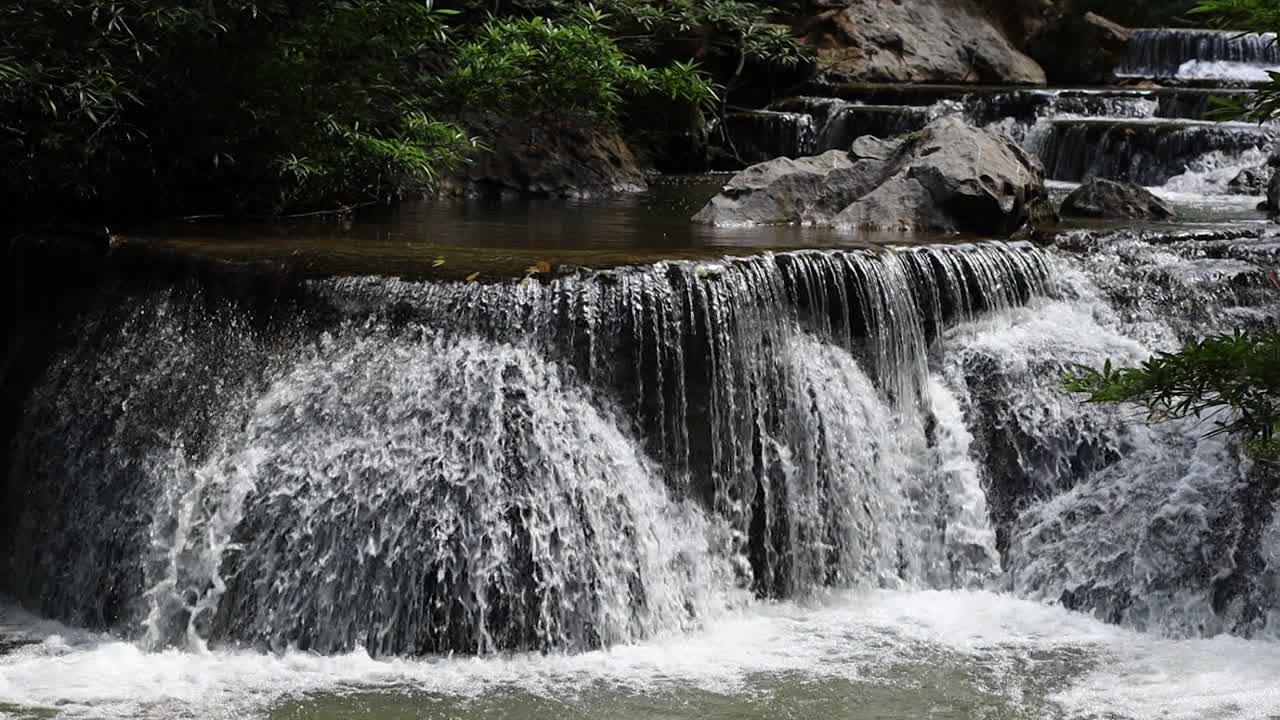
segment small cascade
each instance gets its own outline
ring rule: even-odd
[[[735,147],[746,162],[759,162],[780,156],[795,157],[848,148],[857,137],[868,135],[885,138],[916,131],[940,116],[960,115],[968,122],[1005,136],[1039,157],[1049,180],[1075,183],[1102,176],[1156,187],[1175,180],[1173,191],[1215,195],[1257,193],[1255,185],[1237,188],[1236,177],[1242,173],[1257,175],[1266,161],[1259,159],[1279,137],[1275,124],[1217,123],[1201,120],[1215,93],[1244,91],[1179,88],[1068,90],[1025,88],[963,92],[949,97],[933,91],[906,95],[873,85],[829,88],[841,97],[798,97],[776,102],[769,111],[736,115],[729,126]],[[930,104],[878,104],[896,98],[908,101],[929,100]]]
[[[973,450],[986,475],[987,496],[1011,592],[1092,613],[1107,621],[1175,637],[1232,633],[1246,635],[1275,632],[1274,613],[1280,601],[1274,590],[1280,567],[1273,494],[1239,447],[1223,437],[1206,437],[1211,422],[1184,421],[1149,427],[1129,409],[1083,404],[1057,387],[1060,371],[1073,364],[1138,363],[1155,351],[1171,350],[1194,336],[1275,322],[1280,302],[1265,275],[1275,262],[1274,238],[1256,237],[1216,240],[1196,238],[1152,244],[1146,238],[1121,234],[1102,237],[1083,254],[1058,256],[1053,263],[1064,293],[986,322],[958,326],[947,332],[943,375],[961,403],[973,433]]]
[[[1129,55],[1117,72],[1119,76],[1150,78],[1204,79],[1226,81],[1265,81],[1269,70],[1280,69],[1280,49],[1273,34],[1244,34],[1227,30],[1179,29],[1149,29],[1137,31],[1131,41]]]
[[[1222,123],[1179,121],[1142,121],[1099,119],[1055,119],[1038,124],[1028,133],[1027,146],[1041,158],[1048,180],[1078,182],[1097,177],[1124,180],[1150,186],[1163,184],[1172,177],[1184,173],[1192,162],[1208,153],[1227,153],[1235,155],[1268,147],[1277,139],[1277,132],[1274,128],[1245,123]]]
[[[103,289],[27,400],[8,473],[2,590],[50,617],[138,637],[150,647],[229,645],[335,653],[362,647],[375,655],[599,648],[693,627],[749,594],[801,598],[826,586],[969,587],[996,572],[994,539],[957,397],[929,369],[929,355],[945,328],[1047,293],[1047,258],[1030,244],[984,243],[873,251],[807,251],[705,263],[675,262],[512,283],[414,283],[374,278],[306,282],[282,319],[253,303],[226,302],[185,287],[138,293]]]
[[[817,154],[835,149],[848,149],[858,137],[869,135],[886,138],[920,130],[938,114],[935,108],[891,105],[872,105],[848,102],[836,99],[800,97],[778,103],[774,108],[806,113],[814,119],[815,135],[814,148]]]
[[[731,112],[726,116],[724,130],[730,143],[740,159],[749,163],[759,162],[779,157],[797,158],[812,155],[818,152],[815,142],[815,124],[812,117],[806,113],[784,112],[768,110],[751,110]]]
[[[735,112],[726,117],[726,128],[733,146],[744,161],[751,163],[779,157],[794,158],[818,154],[835,149],[847,149],[856,138],[866,135],[889,137],[919,130],[937,114],[932,108],[866,105],[851,103],[839,99],[799,97],[777,103],[768,110]]]

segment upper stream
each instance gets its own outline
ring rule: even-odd
[[[1006,133],[1040,156],[1058,194],[1097,174],[1142,182],[1174,203],[1180,218],[1170,223],[1066,225],[1052,240],[884,235],[805,228],[700,228],[687,221],[723,178],[669,178],[642,195],[590,201],[414,203],[352,222],[263,229],[155,228],[155,243],[179,254],[178,268],[141,272],[117,256],[86,274],[39,250],[11,253],[5,289],[18,311],[0,374],[6,435],[0,468],[0,717],[307,718],[1260,718],[1280,716],[1280,518],[1241,448],[1202,419],[1149,427],[1130,409],[1087,405],[1059,389],[1059,372],[1072,364],[1133,363],[1207,333],[1259,326],[1280,317],[1280,237],[1235,176],[1266,163],[1275,127],[1201,122],[1208,94],[1196,89],[971,89],[843,87],[734,117],[732,135],[743,156],[806,154],[846,145],[859,134],[911,132],[939,113],[958,113]],[[1191,60],[1265,66],[1272,52],[1190,33],[1144,36],[1129,69],[1160,78]],[[457,266],[459,279],[432,279],[429,270]]]

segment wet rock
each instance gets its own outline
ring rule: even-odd
[[[1266,198],[1258,207],[1259,210],[1263,210],[1273,214],[1280,213],[1280,172],[1274,172],[1269,181],[1266,190]]]
[[[1061,211],[1064,216],[1099,218],[1122,218],[1165,219],[1173,217],[1174,211],[1168,204],[1147,190],[1137,185],[1099,178],[1094,178],[1069,194],[1062,204]]]
[[[945,117],[932,122],[923,131],[895,139],[859,138],[849,152],[834,151],[801,160],[779,159],[755,165],[736,175],[693,219],[697,222],[722,225],[773,223],[796,223],[866,228],[1008,234],[1054,221],[1038,163],[1011,141],[989,131],[968,126],[958,117]]]
[[[1270,165],[1253,168],[1246,168],[1240,171],[1226,186],[1229,193],[1239,195],[1265,195],[1272,175],[1274,174],[1274,170]]]
[[[885,161],[873,158],[855,158],[849,152],[834,150],[817,156],[797,159],[780,158],[751,166],[739,173],[692,219],[696,222],[719,225],[769,224],[801,223],[814,224],[831,224],[831,219],[848,205],[850,199],[862,196],[875,187],[884,168]]]
[[[644,189],[646,182],[646,175],[632,150],[615,130],[574,122],[555,123],[506,118],[500,121],[492,117],[472,118],[462,121],[472,136],[479,137],[486,149],[476,152],[473,161],[445,188],[454,192],[487,194],[518,193],[567,197],[578,197]]]
[[[817,51],[820,68],[829,79],[850,82],[916,82],[1014,84],[1045,84],[1045,73],[1031,58],[1015,48],[993,24],[987,13],[974,0],[853,0],[840,7],[827,10],[800,23],[797,30]]]

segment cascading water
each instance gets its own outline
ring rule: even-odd
[[[406,283],[370,280],[314,282],[303,326],[280,328],[173,290],[133,302],[107,299],[31,394],[8,477],[18,493],[6,590],[51,616],[143,636],[151,647],[239,643],[331,653],[362,647],[377,654],[610,646],[688,627],[736,602],[740,586],[766,595],[801,596],[825,586],[966,586],[990,575],[995,561],[973,470],[964,468],[962,440],[939,445],[923,411],[946,398],[928,393],[927,347],[946,323],[1019,303],[1044,290],[1044,258],[1029,246],[990,244],[868,252],[804,252],[709,264],[674,263],[512,285]]]
[[[1219,633],[1274,634],[1276,559],[1274,497],[1267,496],[1268,481],[1237,446],[1221,437],[1205,437],[1212,424],[1188,420],[1150,429],[1130,414],[1081,405],[1055,387],[1059,371],[1072,364],[1133,363],[1204,333],[1271,324],[1280,313],[1280,301],[1266,277],[1274,266],[1273,239],[1187,240],[1156,246],[1141,238],[1111,236],[1081,259],[1058,259],[1054,274],[1061,280],[1063,296],[1005,314],[993,322],[964,325],[948,333],[944,375],[960,397],[975,431],[974,447],[986,472],[986,487],[1011,592],[1091,612],[1108,621],[1175,636],[1199,636]]]
[[[1136,31],[1130,43],[1130,53],[1116,74],[1129,77],[1157,78],[1204,79],[1226,81],[1267,81],[1267,71],[1280,69],[1280,52],[1273,34],[1241,33],[1227,30],[1180,29],[1149,29]]]
[[[1144,185],[1162,185],[1172,177],[1182,174],[1190,164],[1208,153],[1226,153],[1237,155],[1267,147],[1276,140],[1277,134],[1273,129],[1245,123],[1200,123],[1159,121],[1069,120],[1058,119],[1046,122],[1033,129],[1028,139],[1029,146],[1039,155],[1049,180],[1080,181],[1093,177],[1119,179]]]
[[[1073,363],[1134,362],[1206,333],[1275,323],[1280,307],[1274,284],[1280,238],[1252,227],[1184,234],[1063,232],[1049,248],[1002,243],[766,253],[757,257],[651,265],[503,283],[413,282],[382,278],[287,281],[279,296],[240,284],[85,282],[84,306],[61,318],[38,373],[25,363],[40,341],[35,279],[6,286],[25,309],[0,371],[6,410],[0,544],[0,716],[55,708],[72,717],[285,716],[343,716],[491,715],[708,714],[846,715],[852,692],[887,717],[919,717],[943,707],[954,716],[1028,719],[1266,717],[1280,713],[1273,688],[1280,669],[1280,520],[1275,477],[1202,421],[1149,427],[1130,411],[1082,404],[1059,389],[1059,372]],[[1240,167],[1264,167],[1274,128],[1201,123],[1211,89],[975,90],[890,88],[795,99],[725,119],[743,158],[753,160],[843,146],[862,133],[897,135],[947,113],[1005,133],[1037,152],[1057,180],[1121,176],[1181,193],[1222,193]],[[1191,76],[1196,62],[1265,67],[1274,50],[1197,31],[1143,33],[1127,68],[1150,76]]]
[[[969,122],[1008,136],[1039,157],[1050,180],[1076,183],[1098,176],[1158,187],[1178,177],[1176,192],[1207,194],[1259,193],[1258,187],[1233,188],[1229,183],[1244,170],[1265,167],[1264,155],[1277,138],[1277,130],[1269,124],[1213,123],[1200,120],[1210,106],[1210,90],[1035,90],[1021,89],[1002,92],[972,92],[922,105],[884,105],[833,98],[797,97],[775,103],[773,110],[733,114],[727,127],[740,158],[753,163],[777,157],[799,157],[849,147],[858,136],[891,137],[915,131],[940,116],[961,115]],[[868,89],[866,97],[878,101],[880,97]]]
[[[806,114],[766,110],[733,112],[725,117],[723,130],[729,142],[739,158],[746,162],[758,162],[778,157],[800,157],[815,154],[816,150],[813,118]]]
[[[229,706],[251,715],[265,698],[353,683],[410,682],[451,696],[512,687],[537,694],[566,673],[623,685],[655,672],[700,686],[758,673],[894,683],[852,668],[959,662],[967,668],[1037,661],[987,657],[988,648],[1066,663],[1069,687],[1001,675],[980,682],[1023,694],[1014,717],[1053,717],[1126,663],[1091,675],[1095,642],[1117,643],[1156,659],[1174,651],[1145,636],[1116,635],[1015,597],[1064,606],[1157,636],[1274,635],[1280,524],[1241,450],[1190,422],[1152,429],[1122,411],[1084,405],[1057,389],[1057,373],[1070,362],[1134,361],[1208,330],[1274,321],[1280,306],[1266,276],[1275,266],[1275,238],[1256,232],[1223,238],[1066,235],[1048,252],[1025,244],[939,245],[880,251],[801,251],[710,262],[674,262],[513,283],[410,282],[372,278],[306,281],[273,307],[186,287],[96,291],[26,400],[7,472],[5,591],[30,609],[82,626],[110,629],[135,645],[76,638],[0,605],[0,634],[36,644],[0,653],[0,698],[36,706],[70,691],[40,682],[48,662],[104,662],[103,653],[163,652],[115,657],[124,666],[198,663],[213,683],[267,683]],[[562,660],[483,660],[479,666],[368,662],[374,656],[493,652],[538,649]],[[155,692],[121,677],[122,700],[106,690],[82,701],[110,716],[137,714],[127,696]],[[191,689],[188,710],[160,701],[165,712],[203,713],[209,689]],[[1019,630],[1015,618],[1050,623],[1061,645],[1042,646],[1043,626]],[[676,642],[687,664],[644,659]],[[762,595],[801,603],[794,617],[757,600]],[[899,594],[834,596],[840,587]],[[1186,717],[1221,707],[1205,698]]]

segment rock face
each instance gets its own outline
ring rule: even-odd
[[[1131,30],[1093,12],[1084,11],[1079,0],[988,0],[987,7],[999,26],[1015,47],[1024,52],[1041,66],[1052,84],[1094,84],[1114,81],[1114,71],[1125,57],[1132,34]]]
[[[1174,211],[1167,203],[1138,185],[1099,178],[1094,178],[1070,193],[1062,204],[1061,211],[1064,216],[1103,218],[1166,219],[1173,217]]]
[[[1280,213],[1280,172],[1275,172],[1272,176],[1266,188],[1266,198],[1257,208],[1274,214]]]
[[[843,7],[826,10],[798,25],[797,30],[817,51],[820,68],[832,82],[889,82],[1019,84],[1045,84],[1045,72],[1032,59],[1015,48],[974,0],[852,0]]]
[[[1260,167],[1243,169],[1226,185],[1229,193],[1239,195],[1265,195],[1274,171],[1268,164]]]
[[[475,153],[473,160],[454,181],[450,189],[461,192],[501,193],[508,192],[574,197],[643,189],[646,184],[646,176],[631,149],[616,131],[580,124],[547,125],[517,118],[502,121],[486,118],[467,118],[463,123],[474,136],[479,137],[485,148]]]
[[[1026,39],[1020,46],[1044,68],[1047,76],[1056,84],[1098,84],[1113,81],[1115,68],[1119,66],[1125,56],[1133,31],[1094,13],[1089,12],[1082,15],[1072,13],[1059,16]]]
[[[1054,214],[1046,194],[1040,165],[1013,142],[988,131],[972,127],[954,116],[937,119],[920,132],[890,140],[863,137],[854,142],[851,152],[831,151],[818,156],[794,160],[782,158],[754,165],[739,173],[695,216],[693,221],[718,225],[788,223],[883,229],[1010,234],[1054,221]]]

